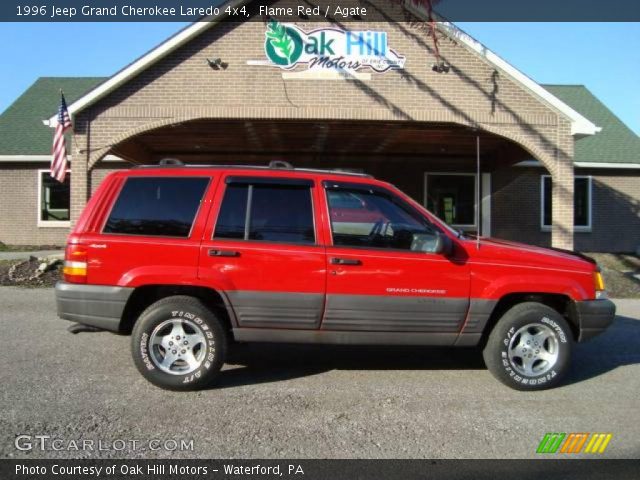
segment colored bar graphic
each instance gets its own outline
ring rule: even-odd
[[[588,433],[571,433],[567,438],[562,447],[559,453],[580,453],[582,447],[589,435]]]
[[[584,453],[600,454],[604,453],[613,435],[609,433],[597,433],[592,435],[592,437],[587,446]]]
[[[550,433],[546,433],[538,447],[535,453],[544,454],[552,454],[556,453],[571,454],[585,453],[596,454],[600,454],[604,453],[612,437],[611,433]],[[586,443],[586,449],[582,450]]]
[[[573,452],[574,453],[580,453],[589,435],[588,433],[584,433],[579,435],[583,436],[582,437],[575,448]]]
[[[556,452],[566,435],[565,433],[547,433],[542,440],[537,449],[536,453],[556,453]]]

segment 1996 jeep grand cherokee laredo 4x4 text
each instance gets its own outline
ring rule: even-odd
[[[168,389],[198,389],[210,383],[220,373],[230,341],[253,342],[481,346],[488,369],[504,384],[525,391],[556,386],[568,369],[572,345],[601,333],[613,320],[616,308],[605,296],[602,278],[595,262],[578,254],[483,238],[479,242],[456,232],[393,186],[361,174],[295,169],[276,163],[277,168],[161,165],[109,174],[89,202],[68,239],[63,280],[55,286],[59,317],[110,331],[131,332],[133,357],[138,370],[152,383]]]

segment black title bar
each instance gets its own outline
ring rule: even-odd
[[[228,0],[54,0],[1,0],[0,5],[0,22],[104,22],[125,21],[178,22],[195,21],[204,17],[222,15],[233,21],[264,21],[270,17],[287,22],[338,21],[343,22],[382,21],[398,22],[410,21],[412,13],[424,18],[431,6],[440,18],[450,21],[545,22],[629,22],[640,21],[640,2],[633,0],[530,0],[340,0],[330,2],[311,0],[260,0],[250,1]]]
[[[592,460],[588,459],[558,460],[554,459],[534,460],[293,460],[116,460],[5,460],[0,460],[0,478],[7,480],[53,479],[64,480],[95,479],[128,480],[185,479],[199,480],[251,478],[255,480],[280,478],[288,480],[341,480],[368,479],[437,480],[441,479],[460,480],[488,480],[517,478],[522,480],[559,479],[568,480],[572,479],[587,480],[598,479],[635,480],[640,469],[640,460]]]

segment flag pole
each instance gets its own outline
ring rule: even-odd
[[[477,134],[476,139],[476,222],[477,226],[476,239],[476,247],[478,251],[480,248],[480,237],[481,233],[480,212],[481,203],[480,184],[481,186],[480,179],[481,172],[480,165],[480,136],[481,135]]]

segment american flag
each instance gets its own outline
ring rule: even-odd
[[[67,166],[67,161],[65,140],[64,133],[73,126],[68,112],[64,94],[61,93],[61,102],[58,111],[57,124],[54,135],[52,151],[52,158],[50,175],[58,181],[63,183],[65,179]]]

